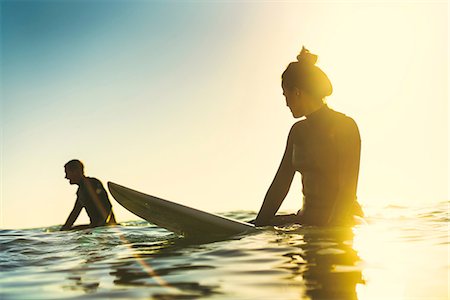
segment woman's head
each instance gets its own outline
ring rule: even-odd
[[[307,49],[303,47],[300,53],[297,57],[297,62],[291,62],[283,73],[282,78],[283,87],[288,89],[297,88],[306,92],[319,99],[321,99],[332,94],[332,84],[327,76],[319,67],[315,66],[317,59],[317,55],[310,53]]]
[[[332,84],[327,76],[319,67],[315,66],[318,56],[311,53],[303,47],[301,52],[297,57],[298,61],[290,63],[282,75],[282,88],[287,101],[288,106],[290,107],[295,117],[303,116],[302,112],[294,112],[292,105],[302,106],[310,104],[304,101],[299,102],[296,98],[301,96],[308,102],[312,102],[322,103],[324,98],[332,94]]]

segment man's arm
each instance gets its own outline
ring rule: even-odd
[[[112,209],[111,207],[111,211],[110,213],[108,221],[107,219],[107,224],[117,224],[114,214],[112,210]]]
[[[293,178],[295,174],[295,170],[292,165],[293,137],[293,130],[291,130],[288,139],[286,149],[279,167],[274,179],[267,192],[263,202],[262,206],[254,223],[257,226],[270,225],[270,221],[275,215],[285,198],[290,188]]]
[[[74,207],[65,223],[61,228],[60,230],[69,230],[72,226],[75,221],[78,217],[80,213],[83,206],[82,206],[80,201],[77,198],[77,200]]]

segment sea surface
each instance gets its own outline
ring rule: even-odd
[[[56,227],[16,230],[0,230],[0,299],[369,299],[449,299],[449,202],[441,202],[431,206],[413,207],[391,206],[365,207],[367,223],[350,228],[322,228],[294,226],[283,228],[265,228],[256,232],[213,241],[188,240],[140,220],[122,223],[122,226],[97,228],[70,232],[58,232]],[[247,220],[254,218],[255,212],[236,211],[223,214],[236,219]]]

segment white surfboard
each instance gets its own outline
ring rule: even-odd
[[[115,200],[128,210],[151,223],[181,235],[201,238],[211,236],[229,236],[241,233],[255,230],[255,226],[249,223],[239,221],[209,213],[179,204],[139,192],[108,181],[108,188]]]

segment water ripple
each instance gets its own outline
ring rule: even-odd
[[[271,228],[253,233],[220,240],[185,239],[143,221],[129,221],[120,226],[90,229],[72,232],[58,232],[58,226],[25,230],[0,230],[0,295],[2,299],[131,299],[197,299],[201,298],[226,299],[384,299],[396,293],[394,282],[409,286],[409,295],[420,295],[425,289],[441,298],[446,298],[446,259],[448,240],[448,202],[433,207],[411,208],[393,206],[371,211],[368,217],[369,225],[363,225],[352,228],[324,228],[293,226],[284,228]],[[254,218],[255,213],[241,211],[226,213],[230,217],[246,220]],[[430,283],[427,274],[434,274],[436,279]],[[413,272],[421,268],[425,273]]]

